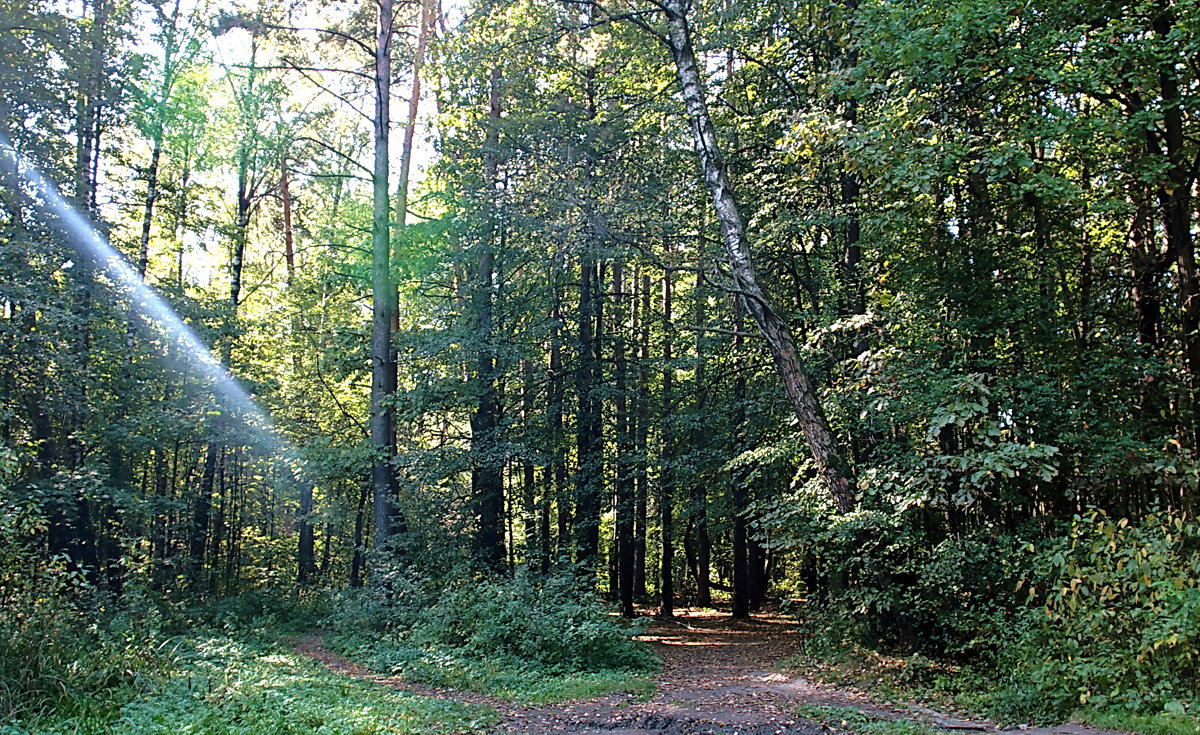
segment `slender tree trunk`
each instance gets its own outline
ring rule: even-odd
[[[1194,157],[1194,146],[1188,146],[1186,123],[1187,105],[1181,87],[1180,65],[1173,57],[1164,60],[1159,69],[1159,89],[1162,99],[1162,118],[1156,127],[1161,131],[1162,153],[1167,159],[1166,181],[1158,188],[1160,209],[1163,215],[1163,227],[1167,240],[1167,250],[1175,255],[1181,304],[1181,320],[1184,361],[1189,378],[1184,400],[1192,414],[1190,432],[1193,447],[1200,429],[1200,421],[1196,420],[1197,392],[1200,387],[1200,283],[1197,273],[1192,223],[1192,188],[1196,177],[1198,161]],[[1153,31],[1163,42],[1171,43],[1177,29],[1178,18],[1176,6],[1166,0],[1159,0],[1153,20]]]
[[[286,154],[281,161],[280,183],[279,187],[283,218],[283,230],[285,251],[286,287],[293,300],[289,307],[290,314],[289,321],[292,339],[292,362],[293,374],[298,381],[301,377],[302,360],[300,347],[296,341],[301,330],[299,305],[294,301],[296,294],[296,270],[289,163]],[[297,583],[302,586],[310,582],[316,571],[315,544],[315,531],[312,521],[314,510],[313,483],[301,469],[293,478],[299,489],[297,568]]]
[[[674,499],[674,462],[673,437],[668,423],[674,409],[674,372],[672,343],[674,338],[672,307],[672,276],[669,270],[664,272],[662,283],[662,312],[665,332],[663,340],[662,410],[661,415],[665,425],[659,436],[660,446],[659,509],[661,529],[660,564],[659,617],[669,618],[674,616],[674,534],[673,529]]]
[[[206,451],[203,470],[198,494],[193,503],[192,515],[188,538],[189,543],[188,576],[189,585],[195,591],[203,593],[206,565],[206,550],[210,524],[211,504],[215,485],[217,468],[221,453],[221,447],[215,442],[210,442]]]
[[[366,552],[365,537],[366,515],[366,508],[368,496],[373,496],[373,486],[364,485],[361,489],[354,518],[354,528],[352,540],[351,561],[349,584],[351,588],[358,588],[363,586]]]
[[[420,0],[420,16],[416,47],[411,67],[412,81],[401,145],[401,154],[395,198],[395,216],[396,226],[402,229],[406,226],[408,207],[410,173],[414,147],[416,123],[418,118],[422,84],[422,73],[429,37],[432,32],[433,17],[432,0]]]
[[[622,616],[634,617],[634,564],[635,560],[634,537],[634,475],[630,460],[633,453],[630,427],[627,377],[628,365],[627,361],[625,271],[623,262],[619,258],[613,262],[613,346],[617,456],[615,460],[616,478],[616,547],[618,558],[618,585]]]
[[[584,254],[581,266],[579,317],[580,332],[577,389],[579,400],[577,435],[578,472],[576,478],[576,498],[574,520],[576,564],[588,574],[594,572],[599,550],[599,528],[601,509],[601,485],[603,473],[600,399],[598,387],[600,376],[599,366],[601,310],[599,293],[602,287],[598,264],[590,254]]]
[[[638,285],[640,332],[639,338],[637,402],[635,440],[636,479],[635,502],[634,558],[634,596],[645,599],[647,593],[646,570],[648,523],[648,500],[650,489],[648,445],[649,441],[650,381],[649,372],[650,346],[651,279],[648,274],[642,273],[637,277]]]
[[[748,593],[749,607],[751,611],[759,610],[765,602],[768,591],[769,573],[768,567],[769,561],[768,552],[756,538],[751,537],[749,541],[748,566]]]
[[[392,362],[392,327],[396,296],[390,270],[389,142],[391,81],[391,49],[394,17],[393,0],[378,0],[378,20],[374,75],[375,87],[372,245],[372,288],[373,310],[371,351],[372,371],[370,434],[374,456],[372,466],[372,513],[374,525],[373,548],[380,553],[390,545],[392,533],[392,517],[397,485],[391,461],[395,457],[394,430],[394,410],[388,403],[395,395],[395,371]]]
[[[840,454],[835,437],[829,427],[810,380],[799,358],[792,333],[786,321],[773,307],[758,282],[743,221],[708,112],[700,73],[692,43],[687,15],[688,0],[666,0],[663,6],[667,17],[669,45],[681,85],[686,110],[704,176],[710,190],[735,283],[747,310],[751,314],[771,349],[775,364],[812,452],[815,464],[826,483],[837,507],[844,513],[854,509],[856,490],[850,468]]]
[[[733,560],[732,579],[733,585],[732,616],[737,619],[748,619],[750,614],[750,565],[747,530],[748,494],[747,480],[744,471],[738,469],[731,473],[732,498],[733,502],[732,553]],[[733,390],[735,407],[733,451],[736,456],[747,449],[745,404],[747,399],[744,354],[744,312],[740,302],[735,302],[735,308],[733,348],[735,373]]]
[[[164,19],[168,24],[164,30],[163,61],[160,71],[161,77],[153,114],[151,142],[151,156],[145,171],[147,187],[143,210],[139,255],[137,264],[138,274],[144,278],[148,267],[150,242],[155,208],[159,195],[158,180],[164,141],[165,117],[175,79],[178,48],[177,31],[181,2],[176,0],[171,15]]]
[[[694,477],[690,485],[690,525],[695,535],[691,568],[697,587],[696,603],[701,607],[711,607],[710,569],[711,565],[711,540],[708,527],[708,498],[706,486]],[[706,325],[706,295],[703,289],[703,275],[697,271],[693,292],[696,364],[693,410],[696,415],[703,415],[706,409],[707,397],[709,389],[703,336]],[[692,434],[692,451],[697,453],[704,444],[703,430],[698,423]]]
[[[565,389],[561,350],[561,326],[563,318],[561,304],[561,291],[557,282],[553,285],[553,297],[551,339],[549,362],[551,396],[549,401],[550,419],[549,423],[552,437],[552,453],[551,464],[554,480],[556,515],[556,553],[560,559],[570,560],[572,529],[570,489],[567,482],[567,472],[564,447],[561,441],[565,434],[564,419],[564,407]]]
[[[480,244],[481,248],[473,292],[474,338],[476,349],[475,387],[478,403],[471,419],[472,485],[478,521],[475,541],[477,562],[485,569],[496,571],[502,567],[504,560],[504,509],[503,462],[497,455],[497,449],[500,407],[496,383],[495,339],[492,312],[493,304],[495,257],[495,242],[499,233],[497,191],[497,164],[495,156],[501,113],[499,68],[494,68],[490,74],[488,99],[489,109],[484,166],[484,183],[486,187],[486,223]]]
[[[535,467],[532,456],[533,443],[531,439],[534,409],[534,387],[533,364],[530,360],[521,360],[522,386],[522,420],[527,434],[521,463],[522,477],[522,522],[525,547],[525,559],[529,570],[541,568],[540,556],[542,548],[538,510]]]

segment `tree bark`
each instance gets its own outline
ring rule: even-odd
[[[372,372],[370,432],[374,456],[372,466],[372,513],[374,525],[373,548],[380,553],[390,545],[393,506],[397,485],[391,462],[395,455],[394,434],[394,408],[388,404],[395,394],[396,380],[391,357],[392,327],[396,296],[390,270],[389,142],[391,79],[391,45],[393,38],[393,0],[378,0],[378,22],[374,66],[375,97],[372,242],[372,291],[373,309],[371,350]]]
[[[594,572],[599,550],[599,528],[601,508],[601,479],[603,474],[600,396],[598,388],[599,378],[601,307],[599,293],[602,288],[598,264],[592,255],[585,253],[581,265],[579,316],[579,365],[577,371],[577,390],[579,397],[579,411],[577,430],[577,447],[578,463],[574,520],[576,564],[588,574]]]
[[[553,444],[551,465],[546,471],[553,471],[556,513],[556,539],[555,552],[560,559],[569,559],[571,549],[572,525],[570,491],[567,481],[567,469],[565,457],[565,448],[561,442],[564,435],[564,411],[565,383],[562,364],[561,327],[563,318],[561,304],[561,291],[556,281],[553,290],[551,341],[548,367],[550,374],[550,388],[551,394],[549,402],[550,418],[549,422]]]
[[[649,441],[650,381],[649,373],[650,339],[651,277],[644,272],[637,276],[637,298],[639,302],[639,325],[638,382],[634,456],[637,463],[635,482],[634,577],[634,597],[644,598],[647,592],[646,577],[646,565],[648,522],[648,501],[650,489],[648,448]]]
[[[663,362],[662,389],[662,416],[664,428],[660,435],[660,483],[658,500],[661,529],[660,562],[659,616],[666,618],[674,617],[674,545],[673,522],[674,488],[673,462],[674,458],[672,434],[666,424],[673,412],[674,390],[674,373],[672,344],[674,337],[672,326],[672,274],[667,269],[662,276],[662,313],[665,331],[662,350]]]
[[[616,479],[616,546],[618,558],[618,585],[622,616],[630,618],[634,616],[634,476],[629,462],[633,451],[630,428],[627,376],[628,371],[626,329],[625,269],[619,258],[613,262],[613,349],[615,392],[615,423],[617,454],[615,461]]]
[[[732,576],[733,587],[732,616],[736,619],[748,619],[750,615],[750,575],[747,531],[748,493],[747,481],[744,470],[736,469],[731,474],[733,507],[732,550],[733,563]],[[740,301],[735,304],[734,330],[735,334],[733,347],[735,376],[734,381],[734,398],[735,406],[733,451],[736,456],[746,449],[746,381],[742,356],[744,348],[744,338],[742,334],[744,323],[743,311]]]
[[[492,316],[495,257],[495,241],[499,233],[496,196],[497,170],[495,151],[498,141],[498,126],[501,115],[499,68],[493,68],[489,78],[489,109],[484,161],[485,219],[473,294],[475,356],[476,362],[474,380],[477,405],[471,419],[472,487],[478,521],[475,540],[477,562],[485,569],[498,572],[504,560],[504,508],[503,463],[497,452],[500,406],[496,384],[496,364]]]
[[[676,68],[691,129],[705,179],[711,194],[735,283],[746,309],[754,319],[770,348],[775,364],[811,450],[816,467],[823,478],[838,509],[847,513],[856,506],[856,489],[850,468],[841,455],[835,438],[829,427],[810,380],[802,366],[789,325],[773,307],[758,282],[741,213],[718,144],[705,101],[703,85],[692,42],[687,14],[688,0],[666,0],[663,5],[668,23],[668,43]]]

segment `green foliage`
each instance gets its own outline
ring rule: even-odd
[[[394,733],[460,733],[474,731],[491,721],[491,713],[472,706],[404,694],[325,670],[320,664],[289,651],[279,644],[246,642],[221,636],[190,641],[173,676],[157,691],[124,708],[109,733],[172,733],[192,731],[222,735],[240,733],[343,733],[348,734]]]
[[[1200,720],[1194,717],[1168,714],[1144,714],[1112,709],[1096,710],[1077,711],[1073,718],[1091,726],[1144,735],[1193,735],[1200,730]]]
[[[765,522],[788,519],[786,542],[804,551],[808,568],[800,570],[808,584],[806,605],[795,612],[809,631],[809,645],[834,650],[849,642],[964,661],[987,656],[1014,633],[1020,604],[1010,595],[1016,577],[1022,570],[1017,539],[982,529],[957,537],[932,538],[927,529],[928,510],[913,508],[900,512],[864,509],[848,515],[815,514],[806,519],[788,508],[765,513]]]
[[[161,667],[170,662],[171,650],[145,623],[123,616],[111,621],[99,622],[92,620],[69,602],[56,595],[40,599],[16,615],[8,608],[0,627],[0,715],[7,719],[36,721],[81,718],[87,720],[111,715],[157,675]]]
[[[25,555],[19,575],[10,565],[0,569],[0,718],[36,721],[47,718],[102,718],[113,713],[172,661],[171,651],[160,631],[162,619],[153,608],[140,605],[135,594],[130,596],[121,610],[113,614],[103,610],[111,602],[95,589],[81,572],[70,568],[63,557],[42,561]],[[13,539],[3,533],[11,529],[14,513],[8,510],[0,536],[6,555],[11,554]]]
[[[219,628],[241,633],[267,633],[274,636],[302,633],[312,629],[328,611],[328,595],[312,592],[291,593],[272,591],[251,591],[236,596],[221,598],[190,607],[187,611],[188,625]]]
[[[1027,582],[1029,600],[1043,603],[1026,638],[1010,654],[1012,662],[1025,668],[1042,695],[1061,701],[1064,705],[1117,706],[1138,712],[1195,713],[1200,705],[1200,662],[1197,658],[1197,642],[1200,638],[1200,525],[1184,514],[1170,512],[1149,516],[1140,522],[1112,518],[1098,509],[1074,518],[1068,535],[1040,549]]]
[[[403,694],[326,670],[318,663],[293,652],[281,639],[288,633],[310,625],[321,601],[254,594],[195,607],[159,607],[137,591],[128,592],[117,611],[79,605],[96,597],[82,580],[60,570],[42,575],[42,591],[20,599],[6,598],[7,614],[0,616],[0,712],[12,725],[0,733],[172,733],[182,731],[213,733],[422,733],[472,732],[490,721],[492,713],[480,708]]]
[[[516,701],[541,702],[587,697],[614,690],[644,692],[653,686],[643,677],[655,668],[655,659],[646,646],[632,639],[645,626],[624,623],[603,611],[590,595],[580,592],[578,580],[568,576],[542,578],[522,573],[508,580],[462,576],[441,587],[414,575],[397,574],[385,578],[392,590],[345,597],[330,619],[337,647],[374,669],[431,684],[485,692]]]
[[[492,720],[492,712],[477,707],[410,695],[327,671],[318,663],[290,651],[271,637],[255,641],[223,635],[212,636],[196,635],[175,641],[172,658],[120,705],[96,709],[96,697],[84,700],[82,709],[58,710],[24,722],[22,727],[0,728],[4,735],[20,733],[91,733],[124,734],[198,732],[226,735],[238,733],[320,733],[364,735],[375,733],[463,733],[477,731]]]

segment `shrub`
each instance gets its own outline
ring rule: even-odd
[[[62,563],[46,564],[23,584],[7,588],[0,611],[0,718],[16,721],[78,717],[101,719],[115,711],[151,681],[171,655],[169,645],[160,635],[154,614],[105,613],[101,601],[79,573],[68,571]]]
[[[462,575],[440,585],[414,574],[392,574],[387,591],[345,597],[328,620],[335,631],[334,644],[377,669],[433,684],[486,691],[513,699],[541,701],[582,696],[619,688],[643,690],[646,684],[635,677],[652,670],[656,662],[648,647],[632,639],[644,626],[608,615],[590,594],[581,592],[575,577],[544,577],[523,573],[511,578],[487,578]]]
[[[1200,705],[1200,667],[1197,646],[1200,641],[1200,524],[1180,512],[1151,515],[1139,523],[1113,519],[1099,509],[1075,518],[1068,535],[1053,542],[1037,555],[1034,571],[1027,580],[1029,600],[1043,604],[1027,637],[1008,656],[1026,667],[1032,680],[1043,693],[1061,701],[1101,707],[1116,704],[1133,711],[1195,712]]]

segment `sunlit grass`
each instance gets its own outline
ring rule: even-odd
[[[255,643],[220,637],[206,637],[185,642],[173,671],[165,672],[161,682],[124,705],[114,717],[94,718],[83,715],[51,723],[52,717],[42,718],[42,723],[28,723],[27,729],[1,728],[0,733],[111,733],[115,735],[178,735],[182,733],[202,733],[206,735],[273,734],[372,735],[376,733],[467,733],[479,731],[495,720],[495,714],[487,708],[408,694],[325,670],[320,664],[290,652],[277,643]]]

